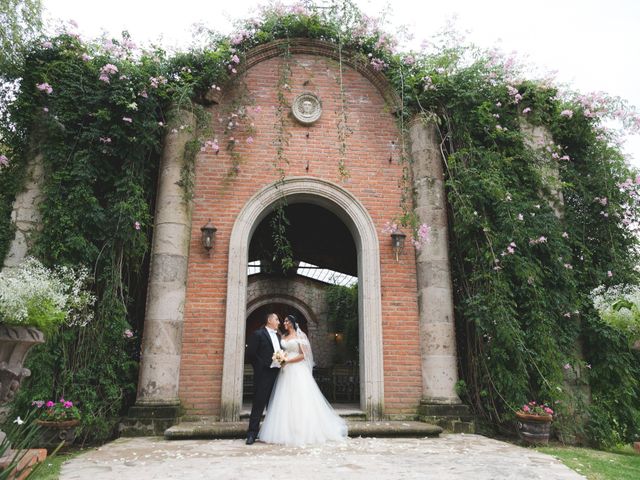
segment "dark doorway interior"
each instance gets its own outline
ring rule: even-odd
[[[289,242],[294,267],[283,272],[275,255],[273,219],[277,213],[271,213],[260,222],[251,239],[249,250],[249,263],[259,263],[259,275],[264,275],[270,278],[290,278],[296,275],[300,264],[310,264],[314,268],[357,277],[358,263],[356,246],[350,231],[340,218],[330,211],[317,205],[304,203],[297,203],[284,206],[286,238]],[[333,403],[359,403],[359,381],[358,346],[344,341],[346,331],[337,327],[335,319],[332,326],[325,329],[333,332],[336,352],[332,364],[314,368],[314,377],[328,400]],[[247,337],[264,323],[267,313],[276,312],[282,320],[287,314],[294,314],[300,320],[301,328],[308,333],[308,319],[294,307],[273,301],[274,303],[263,305],[251,313],[247,319],[246,330]],[[251,366],[245,357],[244,400],[250,400],[253,394]],[[325,311],[325,316],[320,315],[318,321],[328,322]],[[355,330],[357,335],[357,312]],[[352,351],[345,351],[349,347]]]

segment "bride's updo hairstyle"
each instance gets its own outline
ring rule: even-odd
[[[293,328],[293,329],[295,332],[298,328],[298,323],[296,317],[293,315],[287,315],[285,319],[286,320],[288,320],[291,324]]]

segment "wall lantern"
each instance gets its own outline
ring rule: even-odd
[[[205,226],[201,227],[202,237],[202,245],[210,254],[213,248],[215,243],[215,239],[217,228],[213,226],[210,219],[209,221]]]
[[[399,230],[395,230],[391,235],[392,245],[393,251],[395,255],[396,261],[399,262],[399,257],[403,252],[405,243],[406,234]]]

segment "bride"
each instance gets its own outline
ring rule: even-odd
[[[260,441],[295,446],[324,443],[328,441],[341,441],[347,437],[347,427],[345,421],[339,417],[322,394],[312,375],[313,359],[310,344],[307,337],[299,327],[294,315],[287,315],[283,325],[286,333],[281,342],[287,357],[283,364],[270,400],[264,422],[259,433]]]

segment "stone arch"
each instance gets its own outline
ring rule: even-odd
[[[360,406],[369,419],[380,419],[383,413],[384,399],[384,384],[383,369],[380,259],[378,238],[374,223],[366,209],[351,193],[329,181],[310,177],[293,177],[268,185],[253,196],[245,205],[237,217],[230,236],[225,331],[224,357],[221,396],[221,420],[226,421],[238,421],[242,399],[242,382],[247,292],[247,268],[249,244],[251,237],[261,220],[271,212],[279,198],[286,197],[288,203],[312,203],[329,210],[341,219],[350,231],[356,245],[358,260],[359,297],[358,301],[360,346]]]
[[[402,110],[402,101],[396,91],[391,85],[384,73],[374,69],[368,61],[363,61],[361,56],[355,51],[348,49],[340,51],[335,43],[319,39],[303,38],[293,38],[289,39],[279,39],[255,47],[248,51],[240,67],[245,72],[259,63],[274,57],[282,56],[285,51],[289,54],[306,54],[317,55],[341,62],[355,69],[375,87],[382,96],[391,112],[397,114]],[[205,100],[214,103],[218,103],[222,95],[222,91],[211,89],[205,94]],[[235,78],[230,81],[235,81]]]
[[[257,298],[248,304],[246,311],[246,315],[247,317],[257,309],[262,306],[272,303],[281,303],[295,308],[301,312],[305,317],[307,319],[317,324],[318,320],[314,311],[304,302],[294,297],[286,295],[269,295]]]

